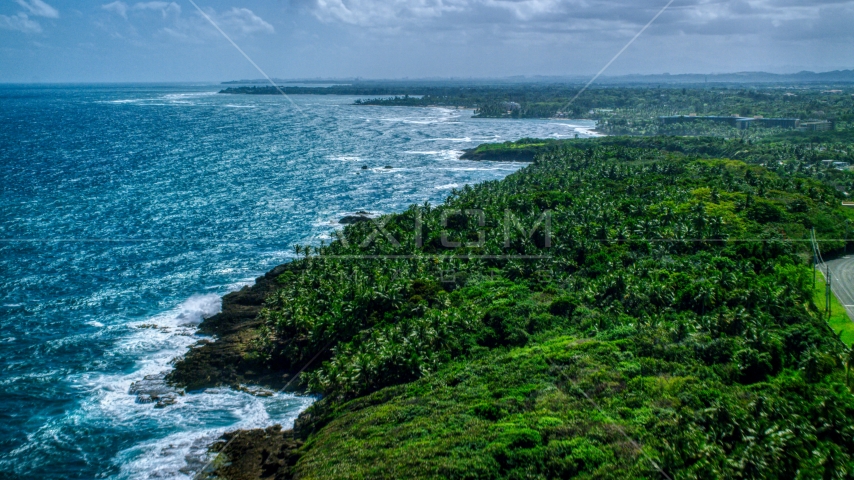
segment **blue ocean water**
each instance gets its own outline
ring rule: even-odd
[[[292,96],[298,108],[282,97],[218,95],[216,85],[92,86],[0,86],[0,367],[0,476],[55,478],[188,478],[206,461],[206,449],[223,431],[282,423],[287,428],[312,399],[285,394],[262,398],[221,388],[181,396],[176,404],[159,410],[129,394],[130,385],[145,376],[170,370],[170,361],[197,340],[194,325],[220,309],[220,297],[291,257],[293,244],[316,244],[329,237],[339,217],[362,209],[377,213],[401,210],[411,203],[441,202],[454,187],[501,178],[522,166],[514,163],[481,163],[458,160],[460,150],[486,142],[532,137],[588,136],[593,122],[575,121],[470,119],[472,111],[450,109],[352,106],[353,96]]]

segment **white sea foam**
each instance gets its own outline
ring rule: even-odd
[[[130,326],[132,331],[109,353],[138,359],[132,373],[102,374],[85,374],[74,381],[75,388],[86,391],[88,399],[81,407],[80,414],[90,422],[117,425],[154,425],[172,432],[166,436],[146,439],[119,453],[113,461],[122,469],[119,478],[132,479],[165,478],[191,478],[192,474],[203,467],[208,458],[207,448],[224,433],[234,429],[261,428],[277,423],[289,428],[298,414],[312,402],[312,398],[280,393],[264,398],[228,389],[213,389],[177,396],[175,404],[156,409],[152,403],[138,403],[136,397],[129,392],[133,383],[170,370],[171,361],[184,353],[199,337],[195,335],[195,326],[203,319],[221,311],[221,297],[215,294],[193,295],[171,310]],[[37,433],[36,438],[52,433],[45,431]]]
[[[430,125],[447,123],[447,119],[417,119],[402,117],[394,117],[390,118],[382,118],[372,119],[378,121],[392,123],[399,123],[421,125]]]
[[[166,94],[160,98],[171,100],[178,100],[183,99],[204,97],[217,95],[219,93],[214,91],[208,92],[190,92],[186,93]]]
[[[437,186],[434,186],[435,189],[440,190],[448,190],[452,189],[459,188],[459,184],[453,183],[449,184]]]
[[[605,135],[594,131],[595,125],[592,126],[587,124],[583,125],[573,123],[559,122],[552,122],[548,125],[553,125],[560,126],[572,129],[574,133],[591,137],[600,137]],[[554,135],[560,135],[559,133]]]
[[[185,323],[199,323],[205,318],[216,314],[221,311],[221,297],[215,294],[207,294],[203,295],[196,295],[192,296],[182,303],[172,312],[166,316],[169,318],[173,318],[177,321]]]
[[[607,135],[605,135],[594,131],[593,128],[583,127],[577,127],[576,130],[579,134],[582,134],[587,135],[591,137],[602,137]]]
[[[482,142],[494,141],[499,137],[486,138],[480,139],[469,137],[463,137],[461,138],[436,138],[424,139],[425,142],[432,141],[445,141],[459,143]]]
[[[485,167],[438,167],[431,169],[435,171],[509,171],[514,171],[528,164],[521,164],[517,162],[505,162],[491,161],[488,163],[496,165],[495,166]],[[482,161],[477,163],[483,163]]]
[[[413,120],[406,119],[402,120],[403,123],[421,125],[430,125],[439,123],[443,123],[446,121],[444,120]]]
[[[455,160],[459,158],[459,156],[463,154],[463,151],[459,150],[448,149],[446,150],[428,150],[422,151],[414,150],[404,151],[403,154],[416,155],[425,155],[441,157],[443,159]]]
[[[184,429],[165,437],[142,442],[119,453],[116,460],[121,466],[120,478],[135,479],[166,478],[189,478],[203,468],[211,458],[207,448],[226,432],[241,429],[263,428],[277,423],[286,428],[291,428],[297,415],[311,404],[314,399],[286,394],[277,394],[271,397],[254,397],[246,393],[223,389],[213,389],[203,394],[191,395],[180,398],[178,404],[165,414],[173,420],[183,422]],[[231,418],[234,422],[226,427],[203,427],[203,419],[210,416]],[[153,416],[162,414],[147,406]]]

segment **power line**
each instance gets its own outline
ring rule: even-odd
[[[188,0],[209,23],[224,37],[225,37],[237,51],[259,71],[271,84],[275,88],[302,114],[303,112],[301,108],[273,81],[246,53],[224,32],[212,18],[208,15],[192,0]]]
[[[591,79],[560,111],[566,110],[579,96],[587,90],[589,86],[599,78],[611,65],[615,61],[624,53],[626,49],[634,43],[640,35],[646,31],[664,11],[668,9],[675,0],[670,0],[634,37]]]

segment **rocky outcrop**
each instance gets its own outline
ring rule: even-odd
[[[278,288],[277,278],[289,268],[287,263],[274,268],[263,276],[256,279],[255,284],[223,296],[221,313],[204,320],[199,327],[198,333],[214,337],[200,340],[181,358],[175,362],[173,371],[165,377],[169,383],[190,390],[219,386],[231,386],[237,388],[242,384],[260,385],[271,388],[282,388],[291,377],[288,373],[273,369],[259,361],[247,357],[251,343],[258,338],[258,329],[262,322],[256,317],[263,306],[266,296]]]
[[[349,215],[342,217],[339,221],[340,224],[346,225],[369,221],[371,220],[370,217],[363,215]]]
[[[293,478],[293,467],[299,458],[299,449],[303,443],[291,430],[283,431],[279,424],[265,429],[241,430],[228,433],[212,446],[211,451],[218,452],[218,456],[206,470],[197,474],[196,478],[213,479],[246,480],[268,479],[273,480],[283,480]]]
[[[477,151],[479,149],[473,149],[465,150],[459,159],[463,160],[486,161],[521,162],[533,162],[536,155],[541,152],[541,148],[532,147],[530,148],[496,149]]]
[[[166,372],[158,374],[145,376],[142,380],[132,383],[129,389],[129,393],[136,396],[136,403],[154,403],[155,408],[162,408],[176,403],[179,396],[184,395],[183,391],[175,388],[166,382]]]

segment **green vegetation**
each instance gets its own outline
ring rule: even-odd
[[[839,93],[830,94],[819,88],[792,87],[786,88],[766,88],[712,89],[629,89],[608,108],[606,102],[593,109],[594,117],[600,121],[598,131],[615,135],[675,135],[758,138],[788,134],[793,130],[783,128],[754,126],[745,131],[729,125],[700,120],[688,123],[662,124],[657,117],[670,115],[731,116],[778,118],[796,118],[806,121],[832,121],[834,129],[849,130],[854,119],[854,101],[850,87]]]
[[[514,142],[506,142],[499,144],[483,144],[474,149],[466,150],[460,159],[469,160],[488,160],[507,161],[532,162],[535,158],[537,154],[546,150],[559,144],[557,140],[546,140],[538,139],[524,138]]]
[[[854,90],[849,85],[830,93],[825,88],[810,86],[768,86],[760,88],[746,88],[742,86],[713,87],[709,88],[696,86],[656,88],[644,87],[590,88],[573,101],[579,87],[550,85],[536,87],[448,88],[432,93],[430,89],[417,90],[425,93],[419,96],[394,96],[355,101],[362,105],[449,106],[464,106],[475,109],[475,117],[538,118],[577,118],[599,120],[598,131],[613,135],[678,135],[753,138],[784,135],[793,131],[785,128],[754,126],[745,131],[732,126],[703,120],[665,125],[659,120],[660,116],[681,115],[742,116],[747,117],[762,116],[766,118],[796,118],[806,121],[831,121],[833,129],[850,130],[854,121]]]
[[[532,150],[555,144],[556,142],[552,140],[544,140],[538,139],[524,138],[514,142],[509,141],[499,144],[483,144],[478,146],[474,151],[476,153],[485,153],[493,151],[499,151],[525,149],[530,149]]]
[[[849,317],[844,307],[838,300],[835,295],[831,295],[830,315],[827,317],[827,321],[831,328],[845,345],[849,347],[854,346],[854,323]],[[820,314],[825,314],[825,293],[826,291],[825,278],[819,273],[813,293],[813,302],[818,309]]]
[[[594,86],[578,96],[582,85],[564,84],[432,84],[386,83],[381,82],[325,87],[282,87],[281,91],[290,94],[352,95],[374,97],[355,99],[356,105],[399,106],[434,106],[473,108],[475,117],[506,118],[565,118],[598,120],[597,131],[611,135],[635,135],[648,136],[663,135],[708,136],[757,140],[765,137],[786,136],[797,132],[787,128],[755,125],[744,131],[727,124],[705,120],[668,124],[662,123],[658,117],[676,115],[765,117],[770,118],[796,118],[805,122],[828,121],[832,130],[847,132],[854,130],[854,89],[848,82],[839,85],[793,84],[768,84],[756,87],[739,84],[713,84],[671,85],[656,87],[646,85],[624,86]],[[220,92],[238,94],[281,94],[280,90],[272,87],[230,87]]]
[[[804,141],[818,135],[824,138],[832,137],[834,131],[844,132],[847,139],[854,130],[854,89],[848,84],[835,86],[804,84],[771,85],[752,87],[736,84],[716,85],[593,87],[576,98],[581,87],[577,85],[545,84],[512,85],[440,85],[380,84],[340,85],[326,88],[310,87],[282,87],[286,94],[340,94],[377,97],[356,99],[356,105],[462,107],[474,109],[475,117],[510,118],[565,118],[598,120],[597,131],[611,135],[653,136],[658,135],[702,136],[756,140],[768,137],[796,137],[795,142]],[[658,117],[691,114],[702,116],[732,116],[776,118],[796,118],[806,122],[829,121],[832,132],[802,132],[779,127],[754,125],[744,131],[728,124],[702,120],[665,124]],[[230,87],[221,93],[252,94],[280,94],[279,90],[272,87]]]
[[[663,478],[662,471],[672,478],[847,478],[854,475],[854,397],[845,385],[848,350],[815,307],[808,245],[786,239],[804,239],[813,227],[827,256],[843,249],[847,233],[839,185],[848,185],[850,172],[826,171],[796,154],[783,162],[756,160],[786,148],[706,140],[609,138],[548,144],[532,165],[504,179],[458,190],[441,206],[420,205],[380,219],[381,233],[369,221],[347,226],[335,242],[317,248],[296,247],[301,258],[289,264],[261,315],[265,323],[253,354],[275,369],[294,371],[317,357],[302,379],[309,390],[324,397],[298,419],[295,433],[305,439],[288,474],[300,478]],[[746,161],[710,157],[737,147]]]
[[[790,134],[783,137],[769,137],[754,141],[741,138],[727,139],[711,137],[615,137],[575,140],[550,140],[522,139],[517,142],[483,145],[474,150],[482,160],[500,160],[522,148],[532,156],[548,153],[565,145],[583,149],[605,146],[650,149],[708,159],[721,158],[737,159],[750,164],[759,165],[784,176],[792,175],[810,177],[835,187],[846,199],[854,189],[854,175],[847,171],[841,171],[827,164],[826,160],[847,162],[854,166],[854,131],[840,132],[823,132],[809,135],[799,134]],[[842,212],[854,222],[854,210],[843,208]]]

